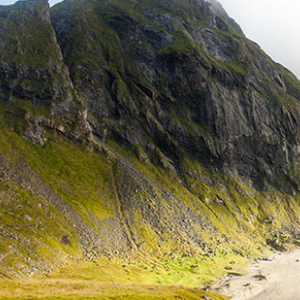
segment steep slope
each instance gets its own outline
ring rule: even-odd
[[[1,64],[0,68],[1,80],[1,88],[2,118],[6,119],[10,126],[27,138],[37,143],[43,144],[45,140],[43,127],[51,128],[66,134],[76,134],[76,128],[81,125],[80,115],[82,104],[78,99],[69,76],[69,72],[62,60],[61,50],[56,40],[56,36],[51,23],[49,7],[47,1],[19,1],[14,6],[2,6],[0,12],[0,22],[1,26],[0,39],[0,53]],[[23,126],[24,121],[28,126]],[[80,130],[85,129],[81,126]]]
[[[89,121],[94,133],[103,140],[112,139],[124,145],[141,145],[152,162],[158,161],[156,150],[167,159],[180,175],[182,158],[194,159],[236,178],[250,186],[260,189],[269,184],[289,192],[297,186],[297,181],[291,181],[289,173],[298,155],[298,87],[288,84],[296,80],[291,74],[273,63],[256,45],[244,38],[239,28],[219,6],[212,6],[204,1],[157,1],[151,4],[146,1],[133,2],[127,1],[81,1],[75,2],[66,2],[53,9],[52,18],[64,59],[70,70],[70,74],[77,90],[85,95]]]
[[[178,270],[165,283],[176,283],[185,278],[194,284],[200,274],[202,282],[227,272],[223,269],[235,255],[235,259],[257,256],[269,245],[281,249],[285,241],[296,242],[300,221],[298,182],[300,83],[291,73],[275,63],[253,43],[245,38],[240,28],[215,1],[210,4],[202,0],[176,1],[84,0],[67,0],[51,9],[44,0],[29,0],[7,7],[0,7],[0,51],[1,121],[0,165],[1,247],[0,267],[2,276],[31,275],[36,272],[49,271],[62,264],[101,257],[158,261],[164,268]],[[214,264],[214,259],[220,262],[213,275],[204,266]]]
[[[49,263],[55,256],[64,258],[79,251],[78,245],[74,242],[74,247],[67,247],[65,243],[61,243],[72,231],[74,241],[81,238],[77,236],[72,224],[77,225],[82,237],[84,231],[91,231],[88,227],[83,224],[77,213],[63,200],[36,174],[32,171],[24,160],[24,146],[13,144],[18,141],[12,137],[8,128],[35,144],[43,145],[52,137],[60,134],[72,138],[84,137],[86,133],[83,108],[70,79],[67,67],[63,63],[60,47],[57,43],[55,33],[51,24],[49,7],[47,1],[22,1],[10,6],[0,8],[0,49],[0,67],[1,135],[1,224],[1,264],[3,271],[7,269],[27,274],[53,268]],[[41,164],[37,160],[36,165]]]

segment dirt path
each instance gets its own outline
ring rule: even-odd
[[[250,266],[250,271],[247,275],[240,276],[232,274],[225,277],[212,287],[213,290],[232,296],[232,300],[300,300],[300,248],[291,252],[281,253],[276,254],[268,260],[260,260]]]

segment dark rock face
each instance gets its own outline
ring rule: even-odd
[[[71,81],[69,75],[68,69],[62,60],[61,50],[57,42],[55,33],[51,23],[49,6],[47,1],[39,0],[35,1],[19,1],[14,6],[1,7],[0,12],[0,22],[1,26],[0,35],[0,94],[1,100],[6,109],[16,117],[20,116],[28,121],[28,125],[26,129],[21,130],[24,136],[34,142],[44,144],[43,130],[42,126],[50,128],[55,124],[54,129],[61,128],[68,124],[75,128],[77,122],[80,122],[80,111],[74,107],[82,105],[77,98]],[[44,115],[47,110],[47,120],[43,116],[45,122],[41,122],[34,117],[34,111],[44,110]],[[56,121],[49,115],[55,115]]]
[[[153,6],[144,1],[134,4],[129,2],[125,5],[108,1],[91,2],[65,2],[52,10],[52,20],[63,55],[76,89],[84,94],[87,107],[87,117],[94,134],[103,140],[112,139],[125,145],[141,145],[151,157],[148,143],[154,143],[164,156],[168,158],[176,169],[182,156],[187,155],[230,175],[255,188],[262,189],[267,182],[290,192],[296,185],[287,174],[298,155],[298,126],[299,118],[297,92],[287,87],[285,81],[294,76],[275,64],[253,43],[245,39],[238,25],[231,20],[218,2],[192,1],[187,2],[167,1],[156,1]],[[80,8],[89,7],[89,16]]]
[[[59,84],[54,75],[61,74],[63,79],[67,79],[67,69],[61,64],[57,64],[62,57],[56,42],[55,34],[51,25],[48,5],[46,1],[35,1],[29,2],[25,1],[21,1],[10,7],[1,8],[1,78],[4,78],[1,82],[2,97],[9,101],[15,98],[28,99],[36,103],[43,100],[52,99],[55,97],[63,99],[66,95],[60,95],[55,89],[55,84]],[[54,80],[52,88],[47,88],[46,84]],[[71,86],[62,86],[66,91]],[[39,39],[43,36],[43,40]]]

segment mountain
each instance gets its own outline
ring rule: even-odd
[[[199,263],[206,257],[228,261],[234,257],[252,258],[261,255],[269,246],[283,250],[286,242],[297,243],[300,220],[299,169],[300,137],[300,83],[292,73],[273,61],[254,43],[246,38],[241,29],[227,14],[218,1],[190,0],[66,0],[50,9],[46,0],[27,0],[8,6],[0,6],[0,99],[1,103],[0,130],[0,240],[0,276],[20,277],[52,272],[64,264],[103,257],[124,260],[139,256],[143,260],[159,259],[163,263],[173,259],[179,266],[188,257]]]

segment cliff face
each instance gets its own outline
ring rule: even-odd
[[[299,227],[299,161],[300,83],[289,71],[276,64],[254,43],[246,39],[240,28],[226,13],[218,2],[209,3],[202,0],[176,1],[86,0],[67,0],[49,10],[47,2],[40,0],[28,0],[6,7],[0,6],[0,75],[1,127],[0,204],[3,211],[0,236],[3,240],[1,266],[6,273],[19,274],[51,269],[47,263],[55,257],[58,262],[81,257],[92,259],[97,256],[129,256],[136,252],[151,256],[172,255],[185,256],[214,255],[231,252],[245,256],[262,247],[280,232],[296,233]]]
[[[76,89],[85,95],[89,121],[94,133],[103,140],[114,139],[119,143],[141,146],[150,158],[155,157],[151,145],[164,156],[179,173],[182,158],[187,156],[236,178],[250,186],[261,189],[268,183],[290,192],[298,183],[290,181],[289,171],[298,155],[298,87],[292,84],[296,79],[290,73],[272,62],[256,45],[245,38],[240,29],[227,15],[216,2],[212,5],[204,1],[187,1],[183,3],[174,1],[156,1],[153,5],[144,0],[138,3],[128,1],[66,2],[53,9],[52,20],[63,55]]]
[[[63,62],[62,56],[50,18],[50,11],[47,1],[19,1],[14,6],[1,7],[0,14],[1,31],[0,36],[0,56],[1,98],[3,107],[2,116],[9,123],[11,127],[20,132],[25,137],[36,143],[44,144],[45,139],[43,126],[68,133],[67,127],[73,127],[73,133],[79,122],[77,105],[80,109],[81,103],[77,98],[70,78],[68,69]],[[36,119],[34,111],[45,110],[43,115]],[[21,125],[26,121],[26,126]],[[52,119],[55,114],[56,120]]]

